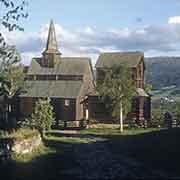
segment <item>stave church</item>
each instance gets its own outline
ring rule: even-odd
[[[73,121],[80,122],[87,119],[89,123],[102,122],[111,123],[111,119],[112,119],[105,109],[105,105],[101,101],[96,90],[96,81],[103,77],[103,69],[107,67],[110,68],[115,64],[121,64],[125,62],[133,73],[133,80],[136,86],[137,92],[137,96],[133,99],[132,106],[132,112],[130,112],[134,120],[138,123],[143,123],[144,120],[150,120],[151,102],[151,98],[144,90],[144,74],[145,70],[144,55],[142,52],[122,52],[108,53],[108,52],[100,54],[95,66],[96,70],[96,77],[94,73],[90,58],[86,57],[63,57],[58,48],[56,37],[55,28],[52,20],[50,23],[46,47],[41,57],[33,58],[30,65],[27,69],[25,80],[28,88],[19,95],[19,113],[21,117],[27,117],[32,114],[36,101],[40,98],[50,98],[55,113],[56,123],[68,121]]]

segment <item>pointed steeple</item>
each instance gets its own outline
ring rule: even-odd
[[[47,44],[46,43],[46,48],[45,52],[50,53],[59,53],[57,54],[61,53],[58,51],[58,47],[56,37],[55,29],[54,24],[52,19],[50,22],[50,23],[48,35]]]
[[[47,42],[45,51],[43,53],[43,58],[44,56],[43,60],[42,65],[48,67],[54,67],[54,65],[56,62],[56,60],[60,58],[61,53],[59,52],[57,43],[55,29],[54,24],[52,19],[50,22],[50,24],[49,29]]]

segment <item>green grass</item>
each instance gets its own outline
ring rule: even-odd
[[[107,146],[112,157],[113,158],[120,161],[122,156],[127,157],[141,163],[150,170],[153,169],[159,170],[166,173],[171,177],[180,177],[179,165],[180,159],[179,153],[180,151],[180,128],[168,130],[157,129],[153,128],[149,129],[126,129],[121,135],[119,128],[105,128],[103,129],[87,129],[79,131],[78,134],[74,134],[70,137],[62,135],[57,131],[52,131],[45,136],[44,143],[45,145],[38,148],[28,155],[19,156],[15,156],[12,164],[5,167],[4,168],[0,166],[0,179],[71,179],[76,177],[66,176],[63,175],[63,171],[67,171],[75,169],[79,166],[74,151],[77,148],[96,145],[96,143],[91,137],[97,137],[106,139],[107,140],[99,143],[106,143]],[[88,157],[88,152],[83,152],[86,153]]]
[[[126,128],[123,133],[120,132],[120,128],[103,128],[105,129],[101,128],[91,128],[89,129],[81,130],[80,133],[85,134],[100,135],[135,135],[147,133],[155,131],[160,131],[160,129],[158,128],[150,128],[146,129],[138,128],[132,128],[128,129]]]

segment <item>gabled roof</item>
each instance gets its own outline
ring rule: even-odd
[[[68,74],[73,76],[78,75],[84,75],[89,72],[88,69],[93,73],[91,59],[86,57],[60,57],[61,53],[59,53],[55,34],[55,30],[53,22],[51,20],[49,31],[47,45],[42,57],[40,58],[33,58],[30,66],[28,69],[27,75],[63,75],[64,79],[60,80],[36,80],[32,81],[30,80],[26,80],[26,84],[27,90],[23,92],[21,92],[20,97],[35,97],[40,98],[38,97],[65,98],[76,98],[81,92],[86,93],[88,90],[83,84],[84,82],[80,80],[67,80]],[[49,61],[53,62],[53,66],[49,66]],[[83,87],[82,92],[81,87]]]
[[[145,55],[141,52],[113,52],[111,53],[104,53],[100,54],[100,55],[96,64],[96,68],[101,68],[106,67],[108,68],[113,66],[114,65],[121,65],[119,64],[126,65],[128,67],[137,67],[137,66],[140,62],[144,56]]]
[[[60,74],[65,75],[83,75],[89,66],[91,66],[90,59],[85,57],[60,57],[55,64],[56,65],[52,68],[45,67],[41,66],[40,60],[41,62],[42,58],[34,58],[32,61],[27,74],[30,75],[56,75]]]
[[[76,98],[79,94],[82,85],[82,81],[65,81],[61,80],[59,81],[26,81],[26,89],[25,91],[21,93],[20,97],[35,97],[39,98],[43,97],[60,98]]]

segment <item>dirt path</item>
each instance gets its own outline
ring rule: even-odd
[[[79,166],[78,166],[74,169],[69,170],[63,173],[65,173],[73,175],[78,178],[83,179],[104,179],[125,178],[153,178],[162,177],[160,178],[166,177],[165,175],[159,172],[154,171],[146,168],[142,165],[134,161],[123,156],[117,159],[114,159],[109,149],[107,144],[106,139],[98,138],[91,136],[87,136],[91,139],[90,143],[83,144],[73,149],[73,151]],[[88,137],[85,135],[83,136],[81,135],[82,139]]]

